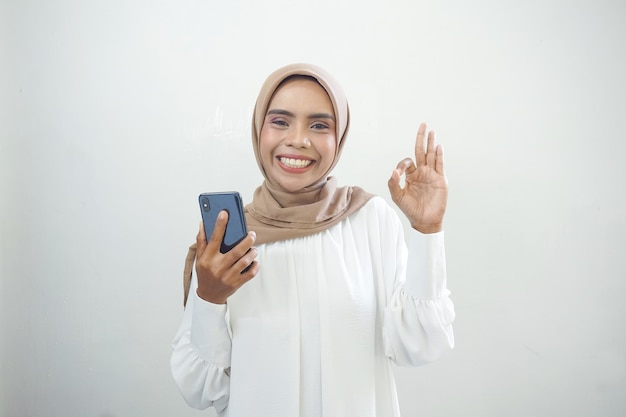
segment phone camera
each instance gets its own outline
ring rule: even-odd
[[[210,209],[209,199],[207,197],[203,197],[201,200],[201,204],[203,211],[208,212]]]

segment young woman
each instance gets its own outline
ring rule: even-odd
[[[265,179],[245,211],[250,234],[230,252],[222,255],[219,250],[228,215],[222,212],[207,243],[202,226],[196,240],[195,274],[191,274],[194,250],[188,258],[189,290],[182,322],[174,340],[171,367],[175,381],[189,405],[202,409],[214,405],[218,416],[243,417],[318,417],[323,416],[394,417],[399,415],[392,364],[418,366],[435,360],[453,348],[454,309],[447,290],[442,225],[447,199],[442,146],[435,146],[433,133],[420,126],[415,145],[415,159],[406,158],[396,166],[388,183],[393,200],[407,217],[412,227],[406,237],[396,212],[380,197],[371,195],[358,187],[339,187],[330,173],[339,159],[349,126],[349,109],[344,93],[332,76],[320,68],[302,63],[283,67],[271,74],[261,88],[253,116],[252,141],[256,158]]]

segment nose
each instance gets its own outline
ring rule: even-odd
[[[302,125],[298,123],[298,124],[292,126],[292,128],[288,130],[286,141],[287,144],[296,148],[307,148],[311,146],[311,143],[308,129],[306,125]]]

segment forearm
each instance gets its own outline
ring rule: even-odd
[[[213,405],[220,410],[228,405],[230,379],[229,377],[231,342],[227,321],[227,306],[208,303],[199,298],[193,289],[190,293],[188,302],[180,328],[173,342],[173,349],[171,357],[171,369],[173,377],[181,393],[189,405],[195,408],[203,409]]]
[[[408,238],[408,260],[406,278],[403,285],[397,287],[385,311],[384,323],[385,331],[385,345],[388,355],[399,365],[419,365],[435,361],[454,346],[452,323],[455,317],[454,306],[449,297],[449,292],[446,286],[445,252],[443,242],[443,232],[430,235],[425,235],[410,231]]]

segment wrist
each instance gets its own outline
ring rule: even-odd
[[[196,293],[198,297],[207,302],[214,304],[226,304],[226,299],[222,299],[218,297],[215,297],[209,294],[206,294],[199,289],[201,288],[196,289]]]
[[[444,229],[441,223],[438,224],[428,225],[415,224],[411,224],[411,227],[419,232],[423,234],[431,234],[440,232]]]

